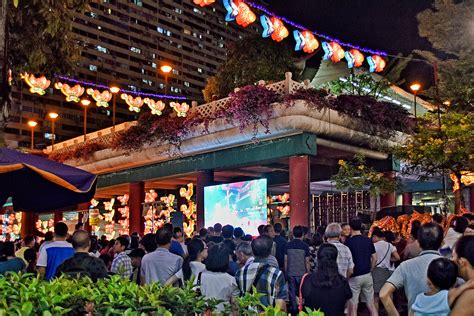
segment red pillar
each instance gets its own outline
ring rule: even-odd
[[[380,202],[380,208],[388,207],[392,207],[396,206],[396,196],[395,192],[390,192],[392,193],[389,193],[381,195]],[[395,171],[388,171],[383,173],[385,177],[394,179],[395,177]]]
[[[474,186],[473,186],[471,187],[470,188],[470,201],[469,210],[472,212],[474,212]]]
[[[136,232],[142,234],[144,230],[144,219],[142,215],[142,204],[145,198],[145,187],[144,182],[140,181],[141,182],[134,182],[129,184],[129,234]]]
[[[59,222],[62,222],[63,220],[63,212],[59,211],[55,211],[54,214],[54,222],[55,224]]]
[[[34,235],[36,234],[36,222],[38,217],[36,213],[32,212],[22,212],[21,227],[21,236],[24,237],[31,234]]]
[[[89,220],[88,216],[87,219],[84,223],[83,220],[83,219],[86,214],[84,211],[87,211],[89,208],[89,202],[85,202],[85,203],[78,204],[77,209],[79,212],[78,222],[83,222],[84,224],[84,230],[89,231],[87,232],[91,233],[92,229],[91,225],[89,224]]]
[[[204,227],[205,223],[204,222],[204,187],[207,186],[212,185],[214,180],[214,174],[213,170],[208,170],[204,171],[200,171],[197,176],[196,191],[196,200],[197,222],[197,231]]]
[[[310,193],[310,156],[294,156],[289,158],[289,172],[290,194],[290,206],[291,210],[290,225],[292,228],[298,225],[309,227]]]
[[[404,192],[402,195],[402,204],[405,205],[412,205],[412,193],[410,192]]]

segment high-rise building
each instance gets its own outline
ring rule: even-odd
[[[224,20],[226,12],[220,3],[202,8],[196,5],[190,0],[105,0],[100,3],[92,3],[90,12],[77,15],[73,23],[73,32],[80,40],[83,45],[82,55],[77,65],[75,79],[106,85],[116,84],[122,89],[151,93],[164,93],[185,96],[189,102],[193,100],[202,101],[202,91],[208,77],[213,75],[221,64],[226,60],[226,45],[249,32],[255,32],[259,30],[258,22],[243,29],[233,22],[228,23]],[[39,122],[35,129],[35,146],[40,148],[50,144],[52,135],[48,112],[54,111],[60,115],[55,125],[56,142],[81,135],[83,131],[83,109],[79,103],[66,102],[65,97],[57,90],[53,90],[53,82],[44,96],[29,93],[25,83],[22,89],[14,89],[11,119],[6,129],[7,144],[11,146],[29,147],[31,137],[31,128],[27,123],[30,119]],[[92,101],[87,114],[87,132],[104,128],[112,125],[112,106],[105,108],[97,108]],[[128,107],[117,95],[117,123],[135,119],[138,115],[128,111]],[[160,71],[160,67],[165,64],[172,67],[165,88],[165,75]]]

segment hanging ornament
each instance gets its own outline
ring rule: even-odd
[[[100,91],[96,89],[88,88],[86,92],[87,92],[87,94],[91,95],[94,100],[95,100],[98,107],[102,107],[107,108],[109,105],[108,101],[109,102],[112,98],[112,94],[109,90],[105,90],[101,93]]]
[[[30,88],[30,90],[29,88],[30,93],[35,93],[41,95],[43,95],[47,92],[45,91],[50,85],[51,81],[49,80],[43,75],[38,78],[36,78],[33,74],[29,75],[27,74],[29,73],[25,73],[20,76],[27,84]]]
[[[181,103],[175,102],[171,102],[170,105],[176,112],[178,117],[186,117],[187,113],[188,112],[190,107],[189,106],[188,104],[184,102],[180,104]]]
[[[121,204],[123,206],[128,204],[129,196],[128,194],[124,194],[123,196],[118,196],[117,198]]]
[[[267,37],[271,36],[272,39],[278,42],[282,41],[285,38],[289,35],[289,31],[288,30],[280,19],[274,17],[268,18],[267,16],[263,15],[260,18],[260,19],[263,29],[262,37]]]
[[[145,98],[144,101],[145,104],[147,104],[151,111],[151,114],[156,115],[162,115],[162,111],[163,111],[166,105],[163,101],[154,101],[153,99]]]
[[[122,93],[121,96],[122,99],[125,100],[125,101],[129,107],[129,111],[139,113],[140,111],[140,109],[143,105],[144,101],[140,96],[134,97],[131,95],[127,95],[129,94]]]
[[[85,88],[78,84],[74,85],[76,86],[71,87],[66,83],[56,82],[54,86],[54,87],[62,92],[66,97],[66,101],[69,102],[76,102],[76,103],[80,102],[80,97],[84,94],[85,90]]]
[[[350,51],[346,51],[345,54],[345,59],[347,60],[348,64],[348,68],[359,67],[363,64],[364,58],[365,60],[364,56],[359,50],[355,49],[351,49]]]
[[[198,5],[202,7],[213,4],[216,1],[214,0],[193,0],[194,4]]]
[[[378,55],[372,55],[367,58],[367,61],[369,65],[369,68],[370,72],[379,72],[383,71],[386,65],[386,63],[384,59],[380,56]]]
[[[239,12],[238,4],[233,0],[223,0],[223,4],[227,12],[225,19],[228,22],[235,20],[235,19]]]
[[[325,54],[323,57],[324,60],[329,60],[329,59],[334,62],[338,62],[343,58],[344,58],[345,53],[341,46],[338,43],[334,42],[323,42],[322,45],[323,51],[324,49]]]
[[[262,37],[266,38],[270,36],[272,34],[274,30],[273,25],[269,17],[265,15],[263,15],[260,17],[260,21],[261,23],[263,28]]]
[[[251,10],[248,5],[243,2],[244,1],[239,1],[238,6],[238,15],[236,16],[236,20],[237,24],[243,27],[247,27],[251,23],[255,22],[256,18],[256,16]]]
[[[311,53],[315,51],[319,46],[319,43],[315,37],[314,34],[309,31],[300,31],[294,30],[293,34],[296,42],[295,50],[297,51],[302,50],[307,53]]]
[[[191,198],[193,194],[193,183],[189,183],[187,186],[187,188],[184,187],[180,188],[179,192],[181,197],[185,197],[188,202]]]
[[[147,203],[151,203],[155,202],[158,195],[155,191],[155,190],[152,189],[148,191],[150,192],[145,192],[145,202]]]

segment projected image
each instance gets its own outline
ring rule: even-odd
[[[235,227],[241,227],[246,234],[258,235],[258,225],[267,224],[267,207],[266,203],[267,187],[267,183],[266,179],[260,179],[258,180],[248,181],[205,187],[204,192],[205,222],[206,227],[212,226],[216,223],[220,223],[223,225],[229,224]]]

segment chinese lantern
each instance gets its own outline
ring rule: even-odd
[[[361,66],[364,60],[365,59],[363,54],[359,51],[356,49],[351,49],[350,51],[346,51],[345,53],[345,57],[348,63],[348,68],[359,67]]]
[[[302,50],[307,53],[311,53],[319,47],[319,43],[315,37],[314,34],[308,31],[304,31],[302,32],[295,30],[293,33],[296,43],[295,50],[297,51]]]
[[[369,65],[369,68],[370,72],[379,72],[383,71],[386,65],[386,63],[384,59],[380,56],[378,55],[372,55],[367,58],[367,61]]]
[[[345,53],[341,46],[338,43],[334,42],[323,42],[322,45],[323,51],[324,49],[325,54],[323,58],[325,60],[329,60],[329,59],[334,62],[338,62],[343,58]]]

